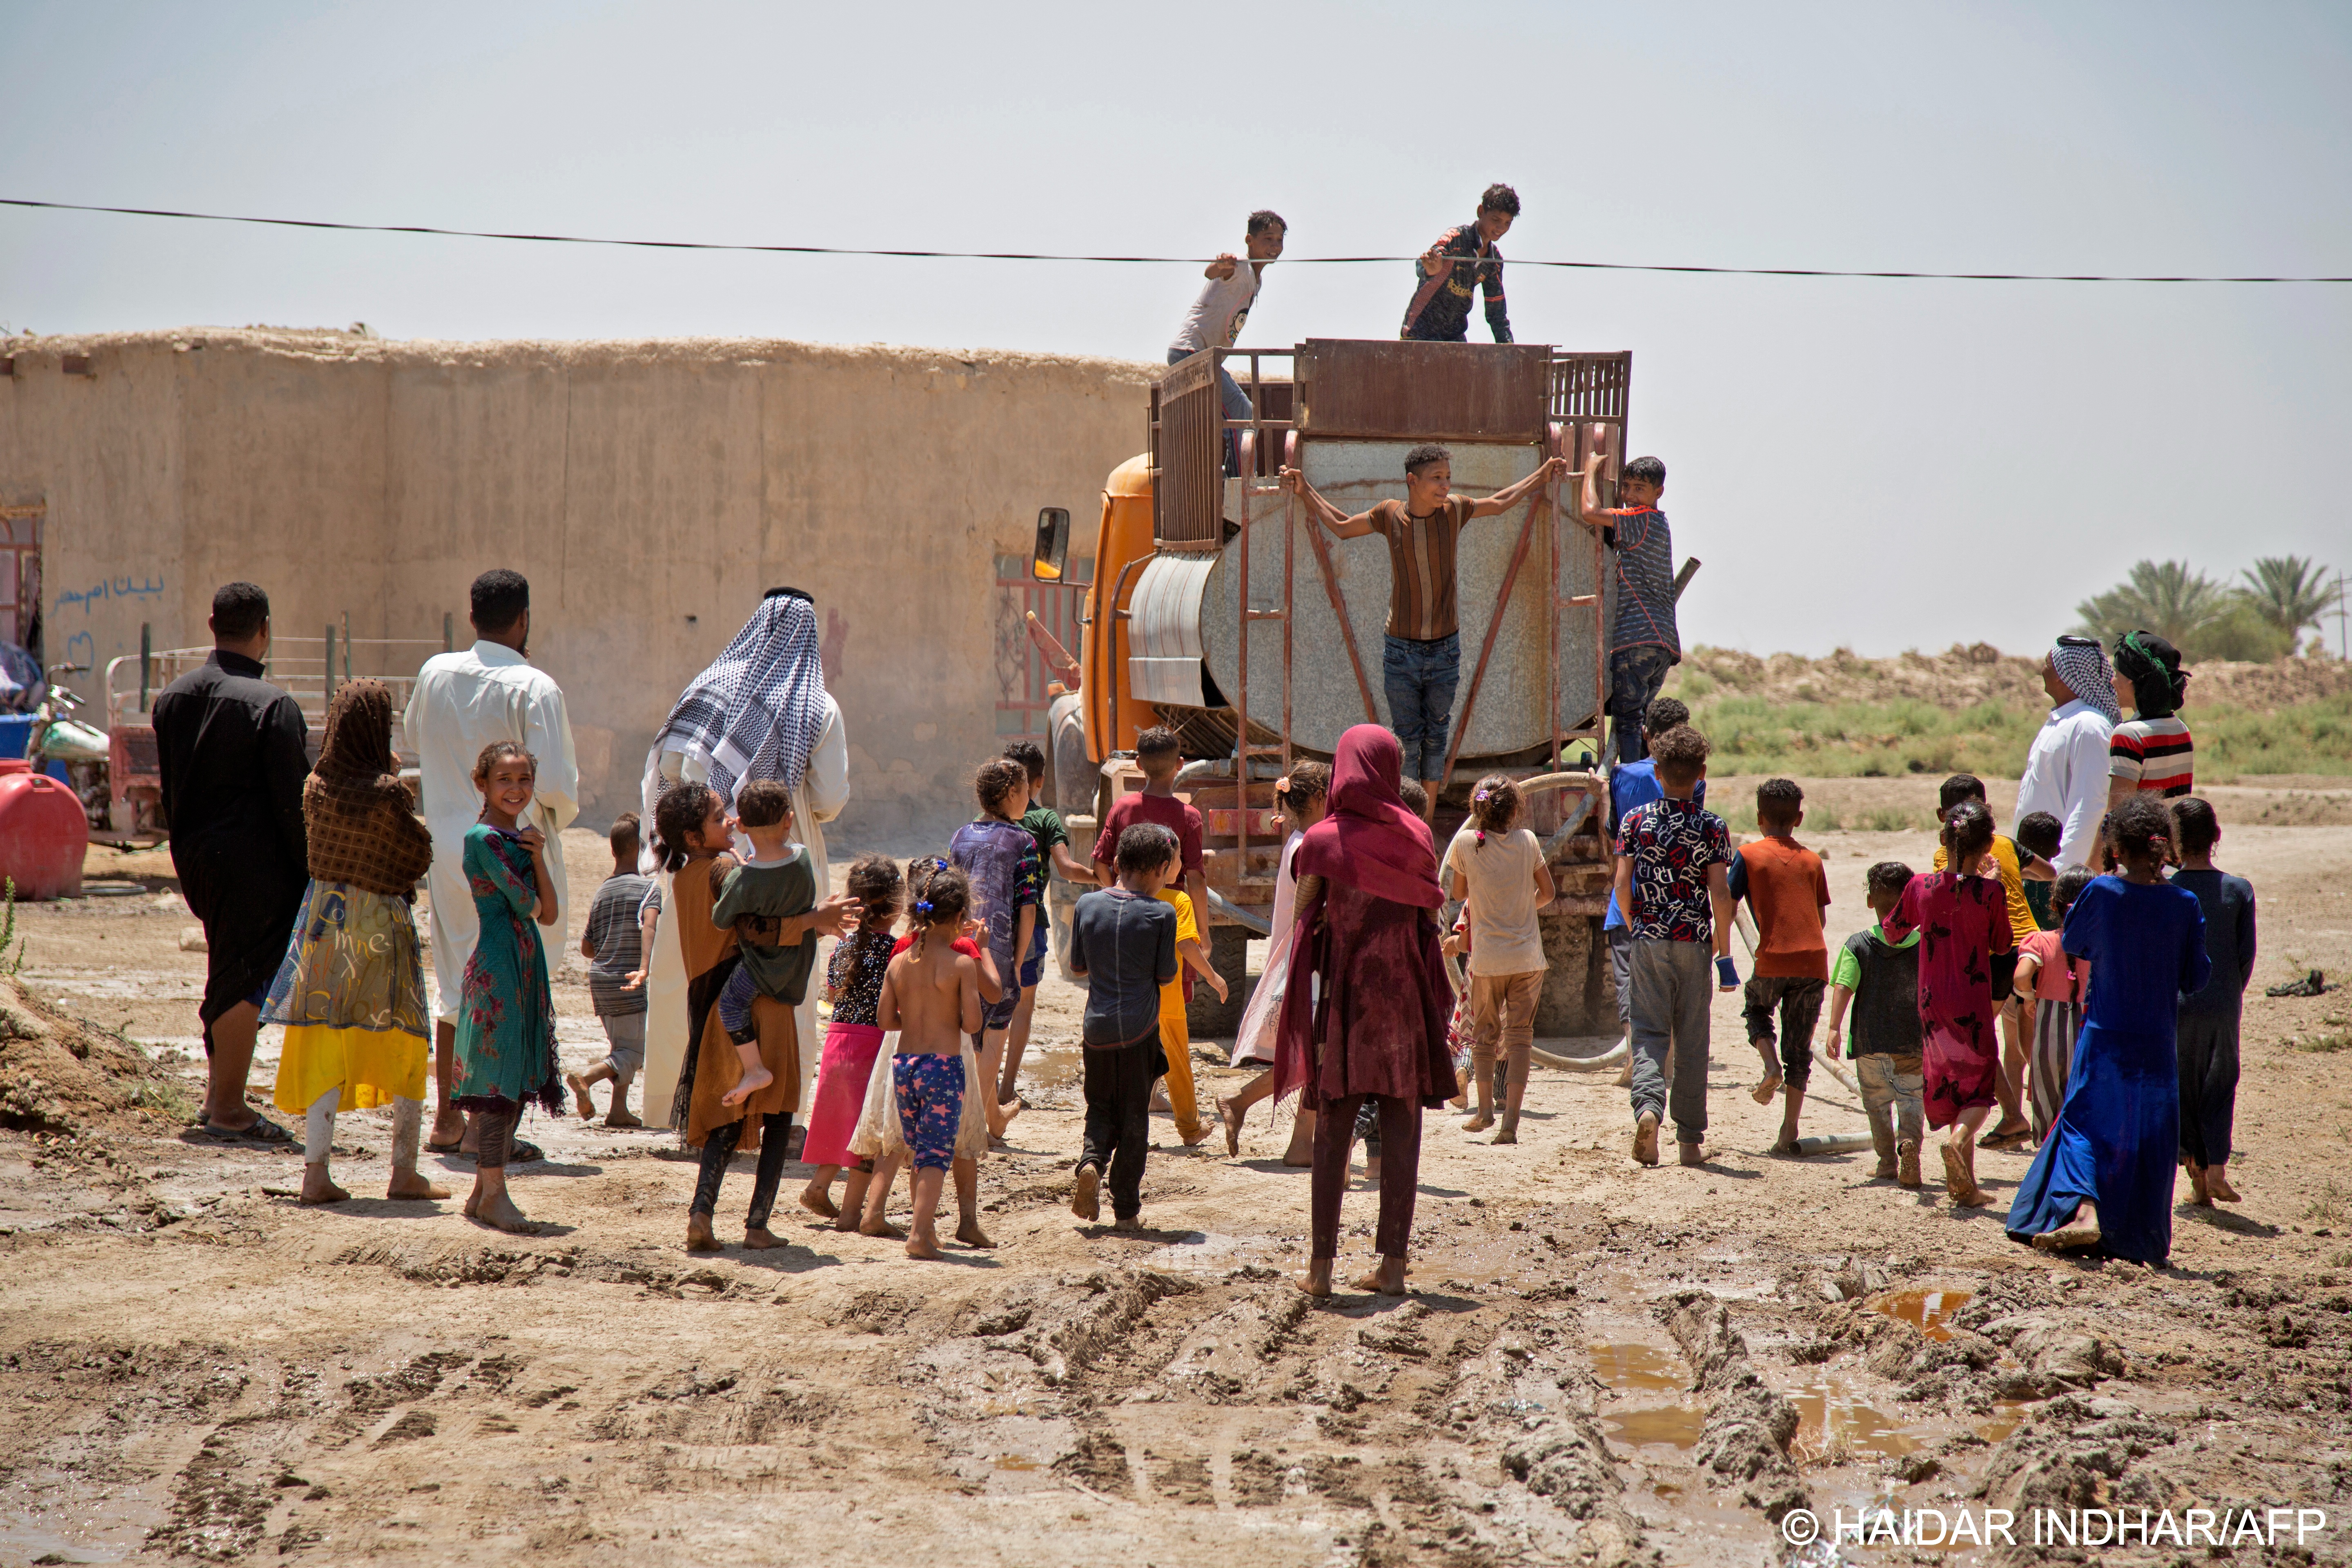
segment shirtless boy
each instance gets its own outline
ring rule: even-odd
[[[913,944],[890,961],[878,1003],[877,1025],[900,1036],[892,1068],[902,1136],[914,1168],[914,1212],[905,1250],[911,1258],[942,1258],[933,1221],[947,1173],[955,1158],[964,1094],[963,1040],[982,1028],[977,960],[953,950],[971,901],[970,883],[960,870],[945,867],[935,873],[911,909]]]

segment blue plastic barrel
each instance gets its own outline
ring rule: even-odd
[[[16,714],[0,714],[0,757],[25,758],[30,734],[37,721],[36,715]]]

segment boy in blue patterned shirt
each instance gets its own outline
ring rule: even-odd
[[[1650,739],[1650,752],[1663,797],[1629,810],[1621,821],[1615,848],[1615,898],[1633,933],[1630,958],[1632,1104],[1637,1121],[1632,1155],[1643,1165],[1656,1164],[1658,1123],[1669,1107],[1665,1065],[1671,1049],[1673,1064],[1671,1103],[1681,1164],[1697,1167],[1703,1161],[1709,1037],[1708,956],[1712,950],[1721,990],[1738,988],[1727,945],[1733,914],[1727,877],[1731,853],[1726,823],[1691,798],[1705,773],[1709,746],[1704,736],[1685,724]]]

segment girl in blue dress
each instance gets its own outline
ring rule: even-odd
[[[2201,988],[2210,973],[2201,906],[2193,893],[2163,881],[2160,872],[2172,845],[2170,816],[2152,795],[2131,797],[2108,813],[2103,831],[2122,862],[2125,875],[2098,877],[2069,910],[2063,931],[2063,951],[2092,964],[2088,995],[2063,1105],[2016,1195],[2007,1224],[2009,1235],[2047,1251],[2091,1248],[2153,1266],[2168,1258],[2179,1111],[2176,1025],[2179,997]]]

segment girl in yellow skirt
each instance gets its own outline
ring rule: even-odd
[[[392,698],[384,683],[366,679],[340,688],[328,713],[320,755],[302,795],[310,881],[289,946],[262,1011],[262,1021],[286,1026],[273,1098],[278,1109],[306,1116],[302,1203],[334,1203],[351,1195],[331,1180],[329,1163],[336,1111],[392,1104],[394,1118],[390,1198],[430,1200],[449,1195],[416,1171],[430,1035],[412,905],[419,881],[431,863],[431,838],[396,771],[391,746]]]

